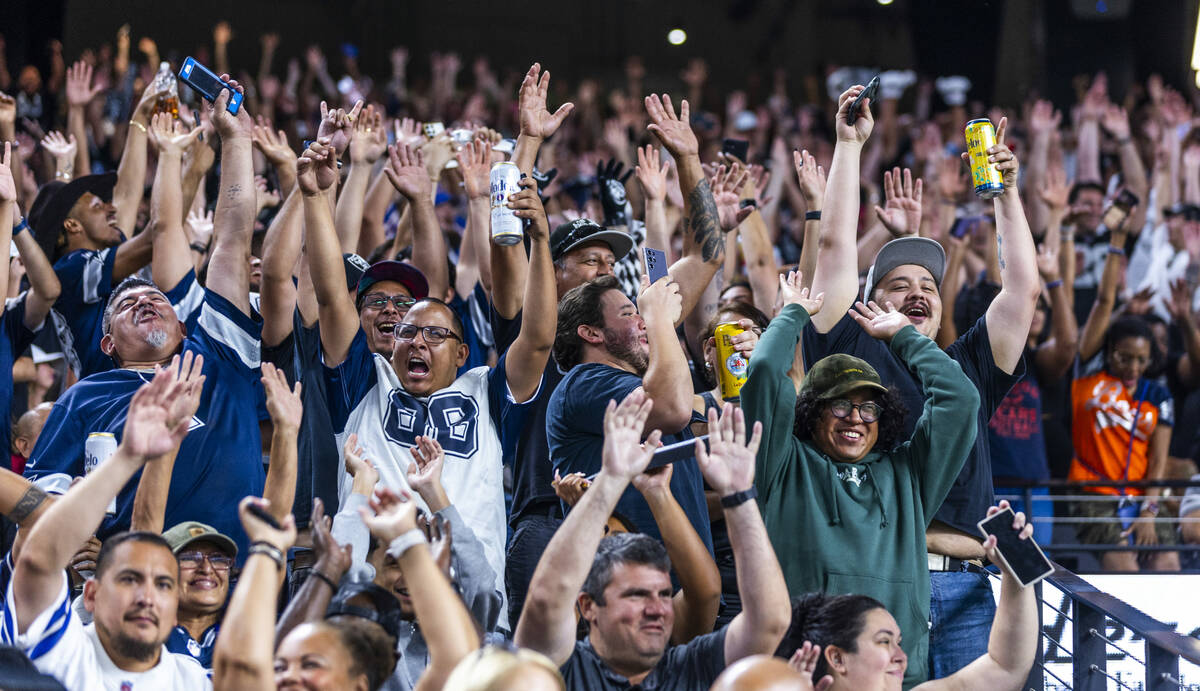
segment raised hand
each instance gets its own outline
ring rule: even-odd
[[[538,191],[537,183],[533,178],[525,177],[520,180],[518,184],[522,189],[509,196],[507,205],[518,217],[531,221],[525,232],[534,240],[548,241],[549,235],[548,219]]]
[[[66,94],[68,107],[84,107],[103,91],[103,85],[93,84],[93,67],[80,59],[67,70],[66,77]]]
[[[696,441],[696,460],[707,483],[722,497],[750,489],[754,483],[755,458],[761,439],[762,427],[761,422],[755,422],[751,439],[746,441],[746,430],[744,414],[740,407],[735,407],[730,403],[725,403],[719,418],[715,409],[709,409],[707,413],[709,431],[708,450],[702,440]]]
[[[189,230],[191,242],[203,245],[208,246],[212,237],[214,226],[214,222],[213,211],[208,211],[204,213],[199,213],[194,210],[189,210],[185,223],[185,230]]]
[[[872,132],[874,122],[872,113],[870,99],[865,99],[858,118],[852,123],[847,122],[850,107],[854,101],[865,88],[862,84],[851,87],[841,94],[838,101],[838,109],[835,119],[835,129],[838,143],[864,144]]]
[[[824,293],[820,293],[815,296],[810,296],[810,290],[802,285],[803,278],[801,273],[796,271],[790,271],[787,276],[780,275],[779,279],[780,283],[779,295],[783,305],[797,304],[804,308],[810,317],[818,313],[823,305]]]
[[[749,178],[749,172],[741,163],[735,162],[729,170],[723,165],[718,167],[715,174],[710,181],[713,198],[717,207],[719,220],[722,230],[728,232],[734,229],[755,210],[751,207],[740,207],[741,193]]]
[[[365,450],[358,446],[358,439],[357,434],[351,433],[344,444],[345,468],[347,473],[356,479],[362,478],[370,481],[363,483],[373,487],[378,481],[378,471],[370,459],[366,457]]]
[[[330,188],[337,179],[336,153],[328,143],[319,140],[312,143],[297,161],[297,181],[303,194],[311,196],[318,194]]]
[[[271,121],[260,115],[252,129],[252,142],[263,154],[271,165],[276,168],[287,165],[296,165],[296,154],[290,147],[286,134],[283,130],[273,130]]]
[[[634,170],[638,180],[642,187],[644,196],[647,201],[664,201],[667,193],[667,179],[670,165],[664,161],[660,164],[660,156],[657,148],[651,145],[647,145],[637,149],[637,155],[638,163]]]
[[[175,449],[186,433],[192,417],[172,414],[177,398],[193,396],[195,381],[181,376],[178,370],[179,359],[177,355],[166,368],[156,365],[154,379],[138,388],[131,400],[122,436],[121,447],[133,457],[148,460],[168,453]],[[200,387],[203,382],[203,376],[199,376]]]
[[[895,238],[918,234],[922,212],[923,181],[918,178],[914,186],[911,170],[907,168],[903,169],[903,175],[898,167],[884,173],[885,207],[874,206],[876,217]]]
[[[936,193],[942,200],[953,202],[966,192],[969,187],[968,175],[962,165],[962,161],[952,156],[943,156],[937,166],[937,183],[935,189]]]
[[[1172,320],[1179,324],[1189,323],[1195,320],[1191,305],[1191,291],[1185,277],[1170,282],[1170,298],[1166,303],[1166,308]]]
[[[278,190],[269,189],[266,177],[259,175],[254,175],[254,181],[256,196],[256,216],[265,208],[274,208],[280,204],[281,200]]]
[[[817,164],[815,157],[806,150],[793,152],[793,162],[798,179],[800,190],[806,201],[810,210],[818,210],[822,208],[824,192],[826,185],[826,177],[824,169]]]
[[[337,584],[352,564],[352,545],[340,545],[331,535],[331,518],[324,513],[323,501],[319,498],[314,498],[310,521],[315,559],[314,569]]]
[[[254,124],[248,112],[244,107],[240,107],[236,115],[228,112],[228,104],[231,92],[227,89],[221,89],[213,104],[210,117],[216,130],[223,142],[235,139],[251,139]],[[244,89],[236,80],[232,80],[228,74],[221,74],[220,79],[227,83],[229,87],[238,93],[244,94]]]
[[[77,149],[77,141],[73,134],[66,137],[59,131],[54,130],[48,133],[41,141],[42,148],[54,158],[60,169],[73,162]]]
[[[690,108],[686,99],[681,101],[678,115],[677,116],[669,95],[653,94],[645,98],[645,107],[651,122],[647,128],[655,134],[676,160],[689,156],[699,156],[699,146],[697,138],[690,125]]]
[[[650,469],[634,477],[632,481],[633,486],[645,497],[656,494],[670,494],[670,483],[673,472],[673,463],[656,468]]]
[[[430,179],[426,171],[423,153],[419,150],[415,150],[405,145],[394,145],[388,148],[388,163],[384,171],[394,188],[411,201],[417,199],[431,196],[431,190]]]
[[[423,140],[423,135],[420,123],[409,117],[404,117],[406,118],[393,120],[393,126],[396,144],[414,147],[418,146]]]
[[[359,513],[372,535],[386,543],[416,528],[416,505],[409,500],[406,493],[398,494],[389,488],[379,487],[375,491],[367,507],[359,507]]]
[[[1130,125],[1128,115],[1124,108],[1113,104],[1108,104],[1103,113],[1100,119],[1100,123],[1104,130],[1112,137],[1120,142],[1124,142],[1130,138]]]
[[[12,171],[13,162],[11,148],[13,147],[11,142],[5,141],[4,144],[3,156],[0,160],[0,203],[17,201],[17,193]]]
[[[16,101],[13,97],[0,91],[0,129],[7,127],[11,128],[15,126],[16,112]]]
[[[1057,165],[1049,167],[1046,171],[1039,194],[1040,199],[1045,203],[1050,213],[1066,215],[1069,203],[1069,197],[1071,185],[1063,168]]]
[[[552,115],[547,108],[547,98],[550,75],[549,71],[542,72],[539,63],[534,63],[525,76],[519,90],[519,111],[520,133],[528,137],[543,139],[553,135],[559,128],[566,117],[574,108],[574,104],[569,102],[562,104]]]
[[[1061,125],[1062,115],[1060,111],[1055,110],[1051,102],[1044,100],[1037,100],[1030,111],[1029,120],[1029,126],[1035,136],[1044,136],[1052,133]]]
[[[661,433],[658,429],[651,432],[642,444],[642,431],[654,402],[647,397],[642,387],[637,387],[619,403],[609,400],[604,419],[604,442],[602,456],[602,471],[627,483],[645,470],[660,442]]]
[[[383,113],[370,104],[364,111],[355,123],[350,143],[350,154],[352,163],[360,163],[368,165],[374,164],[387,151],[387,137],[383,122]]]
[[[469,199],[487,199],[490,195],[490,146],[484,141],[477,139],[470,142],[457,152],[456,157],[461,175],[463,176],[465,191]]]
[[[182,356],[174,356],[168,368],[181,386],[179,394],[172,397],[168,409],[166,423],[167,428],[171,430],[176,445],[181,444],[200,405],[206,378],[203,374],[204,357],[186,350]]]
[[[814,685],[812,681],[822,648],[806,640],[803,645],[797,649],[787,664],[803,678],[798,681],[797,691],[827,691],[833,684],[833,676],[826,674]]]
[[[672,280],[669,275],[659,279],[652,285],[644,274],[641,278],[641,291],[637,300],[638,310],[645,321],[649,323],[660,319],[672,324],[676,323],[681,316],[682,300],[679,290],[679,284]]]
[[[226,21],[221,21],[216,24],[213,30],[213,40],[216,45],[223,45],[229,43],[232,38],[233,33],[230,24]]]
[[[912,324],[908,317],[895,309],[894,305],[889,301],[885,303],[885,309],[873,301],[866,303],[860,301],[855,303],[854,309],[850,310],[849,314],[869,336],[890,343],[891,339],[903,328]]]
[[[1005,142],[1007,129],[1007,117],[1001,117],[996,129],[996,144],[987,149],[988,161],[1002,174],[1005,191],[1015,189],[1018,179],[1019,161]],[[964,161],[969,161],[969,152],[963,152],[961,156]]]
[[[321,120],[318,129],[317,139],[329,138],[330,142],[340,157],[350,142],[356,122],[363,107],[363,103],[360,99],[349,112],[341,108],[330,110],[326,102],[322,101],[320,105]]]
[[[1059,279],[1060,275],[1059,254],[1059,245],[1062,243],[1051,243],[1043,242],[1038,245],[1038,251],[1036,261],[1038,270],[1042,280],[1045,283],[1049,283]]]
[[[198,139],[202,132],[202,128],[196,128],[188,132],[184,124],[168,113],[160,113],[153,115],[149,129],[151,141],[155,144],[160,156],[178,156],[181,160],[185,150],[189,148],[194,140]]]
[[[273,546],[284,553],[294,544],[296,537],[296,530],[294,518],[290,512],[279,523],[281,527],[277,528],[270,525],[264,520],[251,512],[249,506],[256,506],[267,514],[271,513],[270,501],[265,498],[252,496],[246,496],[241,501],[238,508],[239,516],[244,530],[251,543],[264,542]]]
[[[455,154],[453,140],[448,132],[444,132],[420,145],[419,151],[423,157],[425,171],[428,179],[433,180],[438,179],[448,162],[453,159]]]
[[[555,468],[554,479],[551,484],[557,496],[569,506],[575,506],[591,484],[581,472],[570,473],[566,476],[561,476],[559,470]]]
[[[302,382],[297,381],[294,387],[290,387],[285,373],[270,363],[263,363],[261,380],[266,394],[266,406],[275,427],[295,431],[299,429],[303,414],[303,406],[301,396]]]
[[[415,440],[417,445],[408,449],[413,460],[407,468],[406,478],[410,486],[424,499],[431,510],[436,511],[450,504],[441,481],[445,455],[443,449],[436,439],[419,435]]]

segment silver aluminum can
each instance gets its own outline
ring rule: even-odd
[[[506,206],[509,196],[520,190],[519,183],[521,173],[518,166],[511,162],[497,162],[492,165],[490,172],[490,215],[491,239],[494,244],[503,246],[517,244],[523,240],[523,221],[514,211]]]
[[[113,434],[106,432],[93,432],[88,434],[85,442],[84,457],[84,474],[87,475],[94,471],[100,464],[108,460],[116,453],[118,444]],[[116,514],[116,501],[114,497],[105,511],[109,514]]]

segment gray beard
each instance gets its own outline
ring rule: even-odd
[[[169,338],[167,332],[162,329],[155,329],[146,335],[145,342],[154,349],[160,349],[165,346]]]

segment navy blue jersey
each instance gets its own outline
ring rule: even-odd
[[[237,515],[237,504],[246,495],[261,495],[264,484],[258,411],[263,402],[260,380],[260,324],[215,293],[206,291],[196,329],[184,339],[182,348],[204,356],[205,387],[197,413],[176,457],[166,508],[165,526],[191,520],[208,524],[237,541],[241,559],[246,554],[247,540]],[[154,376],[151,370],[116,369],[87,377],[68,389],[53,407],[24,473],[48,491],[65,492],[72,478],[85,474],[85,448],[92,433],[111,434],[119,444],[132,394]],[[114,513],[105,518],[97,534],[102,538],[128,528],[140,471],[118,494]]]
[[[32,343],[36,335],[35,330],[31,330],[24,324],[27,293],[7,301],[0,323],[0,372],[8,373],[8,376],[0,376],[0,410],[4,424],[0,425],[0,447],[6,454],[10,447],[10,437],[12,424],[13,378],[11,374],[15,359]],[[24,411],[24,404],[17,410]]]

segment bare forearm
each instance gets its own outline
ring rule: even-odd
[[[144,469],[137,488],[131,518],[130,530],[142,530],[155,533],[162,533],[164,529],[165,512],[168,500],[170,483],[177,454],[177,451],[152,462]]]
[[[48,494],[28,480],[5,468],[0,468],[0,513],[19,526],[27,530],[53,503]]]
[[[891,235],[882,223],[875,223],[858,241],[856,245],[857,258],[857,271],[861,272],[867,270],[873,262],[878,251],[891,239]]]
[[[271,510],[276,519],[281,521],[289,514],[294,503],[297,472],[297,430],[275,424],[271,444],[269,469],[265,480],[263,497],[270,502]]]
[[[505,319],[512,319],[520,312],[523,302],[529,269],[529,263],[522,246],[518,244],[506,246],[495,246],[491,248],[490,259],[494,279],[492,294],[493,307],[499,316]]]
[[[645,199],[644,221],[646,234],[644,243],[646,247],[661,248],[667,256],[668,265],[675,260],[671,243],[671,230],[668,226],[665,199]]]
[[[486,291],[491,293],[492,275],[490,261],[490,210],[488,198],[469,199],[467,218],[462,247],[456,273],[456,292],[464,298],[472,292],[476,283],[481,283]]]
[[[323,620],[333,595],[332,589],[321,578],[309,576],[302,584],[281,614],[275,627],[274,638],[276,645],[286,637],[291,630],[304,623]]]
[[[219,294],[246,314],[250,311],[248,292],[248,269],[255,208],[255,192],[253,183],[252,150],[249,138],[235,138],[222,141],[222,166],[218,197],[214,214],[214,248],[211,255],[208,288]]]
[[[724,515],[733,550],[739,594],[742,602],[742,611],[735,620],[738,625],[735,638],[726,638],[726,655],[728,661],[752,654],[771,654],[780,641],[789,621],[789,612],[777,605],[788,600],[788,591],[777,559],[766,532],[756,501],[751,500],[731,509],[725,509]],[[736,631],[731,623],[730,635]],[[731,645],[740,648],[730,651]]]
[[[1083,360],[1090,359],[1101,347],[1114,308],[1118,276],[1121,270],[1119,256],[1111,253],[1107,257],[1101,280],[1099,292],[1083,328],[1079,348],[1080,355]]]
[[[745,258],[747,275],[753,293],[755,306],[769,315],[774,306],[778,287],[778,274],[772,245],[765,220],[761,212],[754,212],[739,227],[742,233],[741,245]]]
[[[366,256],[376,247],[385,241],[384,220],[388,208],[398,196],[394,188],[387,179],[385,174],[381,173],[376,175],[369,187],[364,203],[362,224],[357,251],[361,255]]]
[[[647,324],[647,335],[649,342],[649,365],[643,378],[643,384],[647,397],[653,400],[653,408],[646,425],[647,430],[658,428],[665,434],[675,434],[686,425],[691,416],[693,391],[685,356],[681,348],[673,324],[665,323]]]
[[[371,169],[370,165],[364,162],[353,162],[336,203],[335,226],[343,252],[355,252],[358,247],[362,224],[365,196],[369,181]]]
[[[514,149],[512,161],[517,165],[521,172],[527,175],[531,175],[536,162],[538,151],[542,142],[540,138],[532,137],[521,132],[518,137]]]
[[[71,106],[68,110],[67,125],[68,133],[75,136],[77,144],[74,167],[77,175],[84,175],[90,173],[90,156],[88,148],[88,139],[85,124],[85,113],[83,107]],[[120,168],[118,174],[118,183],[120,180]],[[145,152],[143,138],[143,157]],[[135,129],[131,125],[129,129]],[[130,231],[133,229],[124,229]]]
[[[1009,573],[1003,573],[1001,580],[1001,591],[988,643],[988,657],[1014,681],[1024,680],[1031,666],[1038,643],[1038,619],[1036,593],[1032,587],[1024,588]],[[994,688],[1008,686],[1000,682],[990,686]]]
[[[448,675],[462,658],[479,647],[480,642],[470,615],[460,599],[433,560],[427,545],[421,544],[407,549],[398,560],[411,594],[416,617],[429,648],[430,664],[426,675]]]
[[[160,154],[151,199],[151,216],[158,226],[154,235],[154,248],[152,258],[152,275],[156,284],[166,289],[175,286],[192,267],[189,245],[183,226],[183,214],[181,177],[182,159],[178,152]]]
[[[147,148],[148,136],[144,126],[148,123],[139,123],[135,116],[128,129],[123,151],[117,172],[117,180],[112,193],[112,200],[116,210],[118,228],[131,235],[135,229],[138,208],[142,199],[147,169]],[[86,150],[86,139],[80,139],[77,134],[78,150]],[[78,175],[85,175],[90,169],[77,167]],[[179,186],[178,177],[175,186]]]
[[[416,200],[409,200],[413,211],[413,241],[412,262],[425,276],[428,282],[430,296],[443,299],[448,285],[447,250],[443,234],[438,223],[431,197],[423,197]]]
[[[683,643],[698,635],[712,631],[720,601],[721,585],[719,572],[715,563],[684,512],[668,488],[661,488],[644,495],[663,539],[670,561],[678,576],[686,607],[682,617],[678,616],[673,638],[676,643]]]
[[[1100,143],[1100,130],[1098,122],[1091,120],[1084,120],[1079,126],[1077,136],[1077,166],[1076,181],[1101,182],[1100,157],[1099,147]]]
[[[273,659],[275,641],[273,627],[278,589],[282,582],[282,571],[266,554],[249,555],[225,615],[214,653],[213,668],[213,688],[228,689],[255,689],[264,690],[274,688]]]
[[[1141,199],[1145,200],[1149,187],[1148,179],[1146,170],[1136,146],[1131,138],[1120,143],[1118,152],[1121,168],[1121,173],[1127,188]]]
[[[861,144],[840,142],[836,145],[828,177],[820,230],[819,255],[812,281],[812,292],[816,294],[824,292],[826,296],[824,307],[812,320],[819,332],[827,332],[851,306],[858,291],[857,270],[858,257],[855,242],[859,208],[859,195],[858,191]]]

